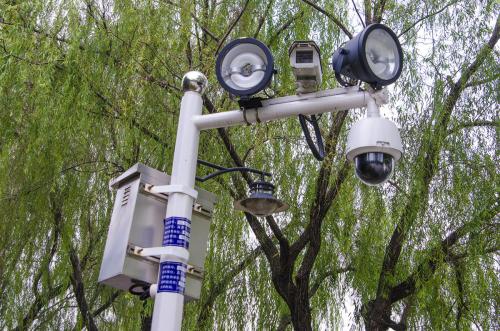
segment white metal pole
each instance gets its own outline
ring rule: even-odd
[[[197,194],[194,189],[200,130],[269,121],[299,115],[309,115],[361,107],[369,106],[372,113],[378,108],[370,93],[353,88],[341,88],[297,96],[291,96],[263,101],[263,106],[257,109],[241,110],[202,115],[202,96],[207,85],[207,78],[201,73],[192,71],[186,74],[183,79],[183,89],[185,93],[182,99],[174,155],[171,182],[168,186],[169,198],[164,226],[163,244],[165,251],[161,256],[158,280],[156,291],[152,327],[152,331],[181,331],[184,299],[185,274],[189,257],[190,222],[192,214],[192,207]]]
[[[193,116],[201,115],[203,102],[201,97],[207,85],[207,78],[199,72],[188,72],[183,79],[183,89],[185,93],[181,101],[180,114],[176,139],[170,187],[171,187],[164,226],[163,246],[168,247],[168,254],[161,255],[157,289],[155,299],[152,326],[152,331],[181,331],[184,299],[185,275],[189,254],[189,237],[193,203],[196,196],[194,189],[200,130],[194,125]]]

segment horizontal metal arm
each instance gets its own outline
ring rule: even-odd
[[[339,88],[312,93],[265,100],[262,101],[263,107],[255,109],[238,110],[194,116],[193,120],[196,126],[199,130],[203,130],[233,126],[238,125],[258,123],[300,115],[311,115],[356,108],[366,107],[369,100],[374,100],[376,93],[385,93],[384,90],[375,92],[373,97],[369,92],[362,91],[357,87],[350,87],[348,88]]]

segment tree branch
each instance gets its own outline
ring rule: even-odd
[[[343,273],[350,271],[355,271],[351,266],[346,266],[348,267],[339,268],[331,270],[324,272],[317,277],[315,281],[312,285],[309,294],[309,298],[312,298],[325,280],[330,277],[336,277],[338,274]],[[284,331],[291,322],[291,314],[286,314],[281,316],[280,321],[277,328],[277,331]]]
[[[310,0],[301,0],[318,11],[327,17],[334,22],[337,27],[339,27],[350,39],[354,38],[352,34],[340,20],[340,19],[336,17],[333,13],[328,12],[324,9],[319,6],[312,1]]]
[[[241,18],[247,7],[249,3],[249,0],[246,0],[244,5],[242,9],[237,16],[231,23],[229,27],[223,36],[220,40],[217,47],[215,54],[216,55],[218,54],[222,46],[225,42],[227,38],[238,22]]]
[[[102,305],[93,312],[92,311],[92,316],[95,317],[99,316],[100,314],[106,310],[113,304],[115,300],[125,292],[121,290],[117,290],[119,291],[114,291],[110,298]]]
[[[328,193],[328,185],[332,170],[331,166],[334,156],[335,149],[337,144],[339,135],[344,122],[347,115],[347,111],[341,111],[335,114],[326,142],[325,150],[326,156],[325,160],[323,160],[318,176],[316,187],[316,197],[310,212],[310,221],[306,228],[296,241],[292,245],[290,249],[290,259],[295,260],[297,256],[307,244],[310,240],[310,234],[313,229],[312,219],[316,218],[323,218],[328,211],[337,193],[336,187],[341,185],[337,182],[331,187]],[[342,172],[345,170],[346,165],[345,163],[338,175],[337,180],[341,179],[343,181],[346,175]]]
[[[453,0],[444,6],[440,9],[434,12],[428,14],[422,17],[403,30],[400,34],[399,32],[398,38],[399,38],[420,23],[425,20],[442,12],[452,5],[453,5],[459,1],[460,0]]]
[[[450,135],[456,133],[462,129],[477,127],[491,127],[496,128],[499,126],[500,122],[498,121],[480,120],[475,121],[460,123],[454,126],[453,128],[449,129],[447,134]]]
[[[202,24],[196,15],[192,12],[190,12],[190,15],[197,24],[202,30],[204,32],[209,36],[216,42],[219,42],[219,38],[215,36],[216,35],[203,25]],[[162,0],[166,3],[176,7],[179,8],[181,7],[180,4],[174,2],[169,0]]]
[[[410,190],[412,198],[408,200],[407,205],[394,231],[388,246],[387,247],[379,282],[379,287],[377,291],[377,297],[381,297],[386,290],[387,285],[385,281],[386,275],[393,275],[407,232],[411,225],[417,214],[416,206],[426,199],[428,192],[428,188],[436,170],[437,161],[442,144],[444,139],[451,114],[469,78],[474,74],[498,41],[500,26],[500,16],[499,16],[489,41],[481,47],[474,61],[462,71],[462,75],[455,83],[444,101],[442,109],[438,112],[439,119],[427,141],[422,144],[426,148],[422,148],[419,154],[424,171],[421,177],[416,179],[414,183],[414,187]]]
[[[78,257],[77,253],[73,247],[70,247],[69,255],[72,268],[72,273],[70,277],[71,282],[73,289],[82,318],[85,325],[89,331],[98,331],[97,327],[95,323],[93,314],[90,312],[90,308],[85,297],[85,292],[80,261]]]
[[[365,23],[367,25],[369,25],[373,23],[372,20],[372,9],[371,0],[365,0],[363,1],[364,5]]]
[[[380,2],[376,3],[374,9],[374,22],[376,23],[380,23],[382,20],[382,16],[384,12],[385,8],[386,0],[380,0]]]
[[[355,0],[351,0],[354,8],[359,19],[361,24],[362,24],[363,28],[367,27],[366,26],[364,21],[361,16],[359,11],[356,5]]]
[[[265,11],[261,17],[260,17],[257,28],[253,36],[255,38],[257,38],[265,21],[266,17],[268,17],[269,13],[270,10],[274,2],[274,0],[269,0]]]
[[[491,77],[479,80],[472,81],[466,84],[466,88],[472,87],[476,87],[482,85],[487,84],[491,82],[496,81],[500,78],[500,74],[496,74]]]
[[[368,311],[364,315],[365,321],[379,326],[384,316],[390,316],[391,301],[387,299],[392,291],[390,283],[393,278],[398,261],[409,230],[424,205],[429,193],[429,186],[436,172],[440,153],[447,132],[447,128],[454,108],[469,79],[477,70],[491,52],[498,40],[500,27],[500,16],[497,16],[496,23],[489,40],[479,50],[473,62],[462,70],[461,75],[452,87],[442,103],[437,102],[434,109],[435,123],[422,143],[422,147],[418,153],[416,166],[423,171],[421,175],[415,178],[410,193],[412,197],[408,200],[395,228],[386,249],[379,279],[376,297],[367,307]],[[395,294],[393,291],[393,299],[399,299],[407,296],[405,291],[406,287],[411,288],[411,279],[409,283],[401,288],[401,293]],[[421,266],[429,269],[435,268],[435,262],[433,261]]]
[[[270,37],[268,42],[267,45],[272,45],[277,38],[279,37],[282,32],[289,28],[290,25],[298,19],[303,17],[304,13],[305,12],[301,11],[299,12],[293,16],[287,21]]]
[[[389,300],[393,303],[405,298],[416,293],[423,283],[431,278],[441,263],[445,262],[450,263],[454,263],[467,254],[459,255],[453,254],[451,248],[462,238],[469,234],[474,230],[476,224],[490,224],[486,221],[493,219],[498,214],[500,207],[496,207],[482,212],[473,220],[461,226],[452,232],[435,247],[429,250],[428,258],[419,264],[415,271],[409,275],[406,279],[390,289],[389,296]],[[484,252],[488,253],[489,249]]]

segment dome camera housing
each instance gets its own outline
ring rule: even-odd
[[[387,119],[380,117],[369,117],[356,122],[350,129],[347,142],[347,160],[354,162],[356,175],[361,181],[368,185],[378,185],[383,183],[389,179],[393,172],[395,167],[395,163],[399,160],[402,154],[402,145],[399,131],[394,123]]]

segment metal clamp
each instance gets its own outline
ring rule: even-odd
[[[247,110],[251,110],[250,109],[242,107],[239,109],[241,109],[243,113],[243,117],[245,122],[247,126],[251,125],[252,123],[248,121],[247,116]],[[260,124],[261,122],[260,117],[259,119],[259,114],[258,109],[260,108],[253,108],[252,110],[256,111],[255,112],[256,122]]]
[[[187,250],[183,248],[177,247],[167,246],[155,247],[151,247],[145,248],[137,246],[131,246],[133,254],[144,257],[157,257],[164,256],[176,258],[183,259],[187,260],[189,256],[186,254]]]
[[[388,103],[389,99],[389,95],[387,89],[377,90],[371,89],[371,87],[368,91],[369,95],[373,98],[378,106]]]
[[[196,200],[198,195],[198,192],[194,189],[185,185],[161,185],[157,186],[151,185],[147,185],[145,190],[155,193],[167,194],[172,193],[182,193],[187,195],[191,197]]]

